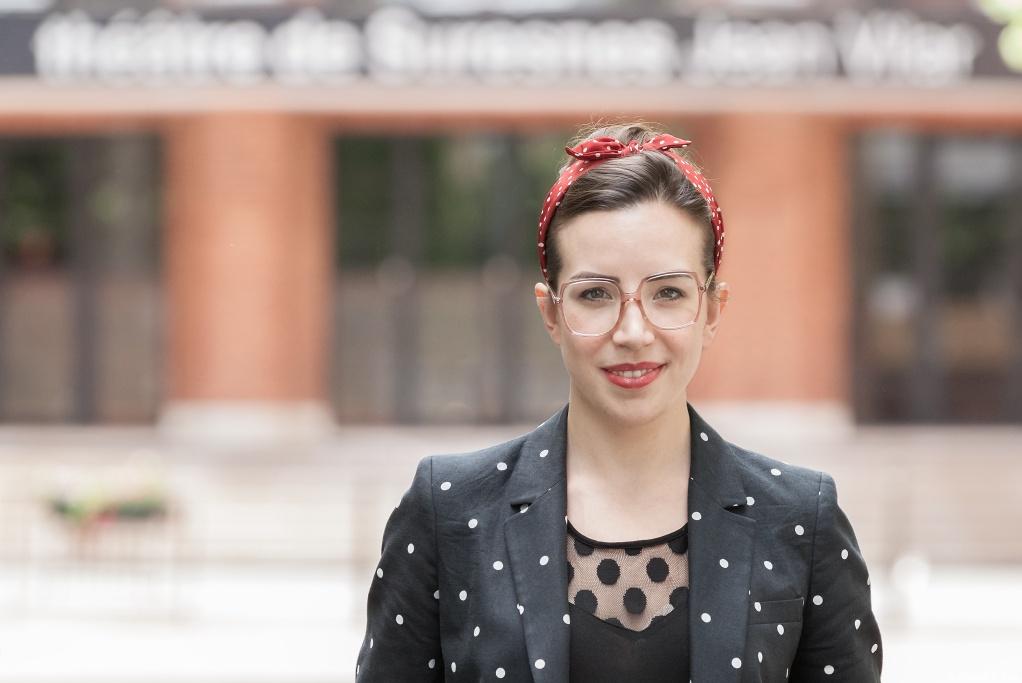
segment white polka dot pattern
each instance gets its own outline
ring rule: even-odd
[[[610,136],[601,136],[584,140],[574,147],[565,147],[565,151],[576,159],[565,170],[553,185],[544,202],[539,219],[537,239],[537,250],[543,277],[547,278],[547,264],[545,244],[546,234],[556,208],[573,181],[598,164],[614,158],[621,158],[649,151],[657,151],[667,155],[705,199],[710,209],[711,221],[715,236],[714,249],[714,272],[718,272],[723,253],[725,232],[723,218],[719,205],[707,181],[701,172],[693,164],[671,149],[684,147],[692,143],[667,133],[660,133],[644,144],[635,139],[626,144]]]
[[[481,482],[501,489],[513,480],[511,464],[535,467],[558,465],[564,448],[548,439],[532,441],[528,448],[496,455],[477,471],[467,471],[424,458],[413,484],[388,519],[380,558],[371,568],[367,629],[356,664],[355,682],[458,679],[515,680],[558,678],[565,670],[564,639],[581,625],[542,592],[517,590],[519,568],[535,581],[547,582],[564,571],[560,550],[539,539],[517,546],[505,546],[504,523],[562,531],[563,510],[549,505],[552,479],[535,486],[534,495],[503,497],[500,513],[476,492]],[[728,594],[749,612],[745,641],[719,642],[717,651],[706,651],[703,680],[833,680],[878,683],[884,645],[870,605],[869,573],[849,522],[838,506],[833,481],[828,475],[752,456],[744,485],[721,499],[729,509],[747,503],[737,514],[756,517],[758,530],[750,555],[735,543],[714,542],[723,512],[707,499],[692,499],[689,518],[706,540],[700,560],[704,575],[724,584],[744,575],[751,577]],[[692,638],[718,638],[734,626],[733,606],[709,599],[695,605]],[[518,638],[512,655],[501,636],[513,622],[513,633],[544,633],[538,646],[525,650],[525,641]],[[707,425],[693,423],[693,433],[700,447],[715,448],[721,440]],[[446,552],[462,569],[447,574],[437,549]],[[450,632],[435,628],[441,609],[450,615]],[[478,565],[471,571],[459,552],[475,551]],[[693,469],[694,479],[707,486],[715,483],[701,470]]]
[[[381,680],[410,680],[443,678],[436,670],[447,668],[447,660],[443,658],[440,633],[430,633],[427,627],[439,619],[440,592],[433,524],[433,496],[442,496],[444,478],[432,478],[432,459],[428,456],[420,461],[411,486],[405,493],[387,521],[380,556],[369,591],[367,609],[368,620],[365,643],[357,661],[356,683],[369,683]],[[463,634],[471,633],[472,625],[467,625]]]
[[[799,536],[812,541],[813,551],[809,587],[804,599],[811,605],[804,611],[800,630],[793,631],[799,642],[798,655],[791,664],[790,676],[792,680],[830,680],[879,682],[882,665],[879,628],[872,611],[867,569],[860,553],[852,526],[837,502],[837,491],[832,477],[825,473],[819,473],[819,503],[815,524],[809,518],[794,527],[793,543]],[[795,625],[777,624],[777,634],[782,639],[788,639],[781,629]]]

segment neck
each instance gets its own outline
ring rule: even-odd
[[[644,422],[623,423],[617,416],[609,415],[584,401],[571,397],[567,420],[567,465],[575,480],[583,479],[609,486],[627,485],[648,490],[677,483],[677,478],[687,481],[690,469],[690,422],[685,399],[681,400],[677,406]]]

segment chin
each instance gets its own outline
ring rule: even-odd
[[[630,405],[623,405],[616,416],[621,424],[632,426],[640,426],[648,423],[654,420],[657,416],[663,412],[663,406],[654,405],[648,402],[637,402]]]
[[[632,426],[638,426],[651,422],[671,407],[665,396],[656,394],[650,394],[644,396],[612,395],[602,397],[602,412],[606,413],[607,417],[621,424]]]

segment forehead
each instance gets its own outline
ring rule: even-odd
[[[563,276],[569,278],[579,270],[623,277],[634,276],[641,277],[651,273],[672,270],[700,270],[704,240],[701,226],[689,214],[667,204],[650,202],[622,209],[587,212],[572,219],[559,228],[557,238]]]

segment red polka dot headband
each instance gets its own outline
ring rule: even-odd
[[[725,233],[721,211],[706,179],[695,167],[671,149],[687,146],[691,142],[663,132],[644,144],[634,140],[626,144],[612,137],[602,136],[585,140],[574,147],[565,147],[566,152],[576,158],[560,176],[547,195],[540,215],[537,246],[543,277],[547,278],[546,247],[546,234],[556,208],[573,181],[600,163],[609,159],[625,157],[646,151],[659,151],[668,156],[705,198],[711,210],[711,221],[715,236],[714,251],[714,272],[718,271],[723,251]]]

